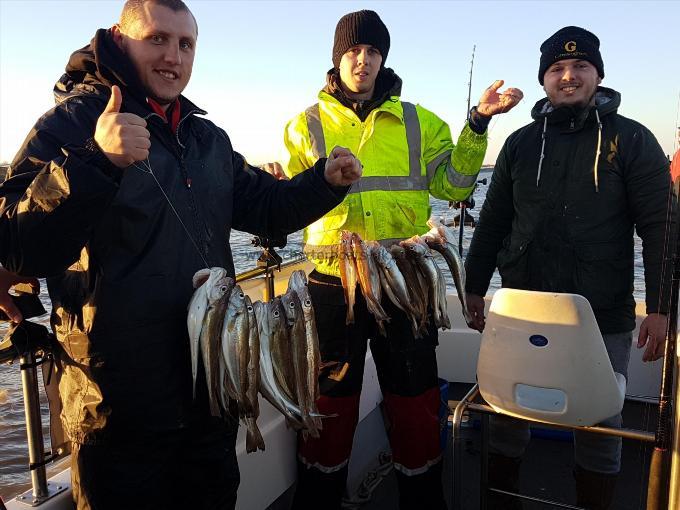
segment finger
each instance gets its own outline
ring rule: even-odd
[[[5,299],[4,295],[0,305],[0,311],[3,311],[9,318],[12,322],[17,323],[21,322],[22,318],[23,318],[21,313],[9,296],[8,294]]]
[[[151,142],[149,138],[143,137],[135,137],[132,141],[133,146],[138,149],[149,149],[151,146]]]
[[[122,123],[134,126],[138,126],[145,127],[147,126],[147,122],[141,117],[135,114],[129,113],[123,113],[118,116]]]
[[[103,113],[119,113],[122,102],[122,93],[120,89],[117,85],[113,85],[111,89],[111,95]]]
[[[503,86],[504,82],[504,80],[497,80],[490,86],[489,86],[487,90],[495,92],[496,91],[501,87]]]
[[[340,157],[344,157],[353,155],[352,154],[352,152],[348,149],[344,147],[339,146],[335,146],[337,147],[334,147],[332,151],[331,150],[330,158],[334,159]]]
[[[138,125],[125,125],[121,130],[121,136],[124,138],[150,138],[150,133],[145,127]]]
[[[143,161],[147,159],[149,155],[149,151],[145,149],[141,148],[137,148],[130,152],[130,158],[133,160],[128,164],[132,164],[139,161]]]
[[[647,342],[648,334],[647,326],[643,323],[640,328],[640,329],[637,342],[637,348],[641,348],[644,347]]]

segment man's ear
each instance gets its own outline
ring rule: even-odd
[[[118,47],[122,50],[123,50],[123,35],[118,24],[116,24],[111,27],[111,32],[113,40]]]
[[[602,78],[598,76],[598,79],[597,84],[600,85],[602,81]]]

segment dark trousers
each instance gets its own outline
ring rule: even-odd
[[[368,311],[358,286],[354,325],[345,325],[346,307],[340,279],[313,272],[309,279],[309,287],[314,305],[322,362],[338,361],[338,367],[348,362],[348,369],[341,380],[335,380],[326,373],[320,375],[320,397],[317,403],[320,413],[338,416],[324,419],[320,439],[299,437],[298,448],[299,470],[298,484],[293,506],[296,510],[318,508],[321,501],[325,509],[339,508],[347,480],[347,467],[351,452],[354,433],[357,425],[366,351],[369,341],[383,395],[388,431],[400,494],[400,508],[445,509],[441,479],[440,425],[439,420],[440,398],[436,359],[437,331],[432,325],[425,338],[414,339],[407,317],[386,298],[381,302],[391,320],[387,326],[387,337],[380,335],[373,317]]]
[[[229,425],[217,418],[207,417],[186,429],[143,433],[131,432],[127,438],[108,441],[104,444],[92,445],[74,444],[72,454],[72,473],[73,493],[79,510],[118,510],[132,508],[139,510],[194,509],[215,510],[231,509],[235,507],[237,490],[240,480],[235,450],[236,424]]]

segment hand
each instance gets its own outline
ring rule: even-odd
[[[270,174],[279,180],[288,180],[288,178],[284,172],[282,167],[280,163],[276,162],[267,163],[263,164],[261,168],[266,172]]]
[[[475,329],[480,332],[484,331],[485,325],[485,315],[484,317],[485,302],[483,297],[475,294],[466,293],[466,300],[469,314],[472,320],[468,325],[471,329]]]
[[[358,159],[354,156],[350,150],[342,147],[336,146],[331,152],[328,158],[325,166],[324,177],[329,184],[335,186],[348,186],[360,179],[362,173],[362,166]]]
[[[504,84],[504,80],[497,80],[488,88],[483,93],[477,107],[477,112],[482,115],[490,117],[491,116],[504,113],[510,110],[520,102],[523,97],[523,93],[520,89],[514,88],[509,88],[500,94],[496,91]]]
[[[10,289],[17,284],[22,283],[30,284],[36,291],[39,290],[40,285],[39,284],[38,279],[18,276],[4,269],[0,268],[0,308],[13,322],[18,323],[23,319],[21,313],[14,303],[9,293]]]
[[[638,348],[642,348],[647,345],[642,357],[643,361],[655,361],[663,357],[664,353],[665,341],[667,329],[667,316],[662,314],[654,313],[650,313],[643,321],[640,328],[637,345]]]
[[[115,85],[111,89],[111,97],[103,112],[98,119],[94,138],[100,149],[114,165],[120,168],[125,168],[138,161],[143,161],[148,157],[151,144],[149,132],[146,128],[147,122],[137,115],[130,113],[119,113],[122,102],[122,93],[119,87]]]

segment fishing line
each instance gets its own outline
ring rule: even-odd
[[[155,175],[152,168],[148,156],[145,161],[140,161],[142,167],[138,166],[135,162],[133,166],[144,173],[151,175],[164,197],[169,206],[181,225],[184,231],[202,260],[206,268],[211,268],[207,261],[179,214],[173,205],[167,194]]]

